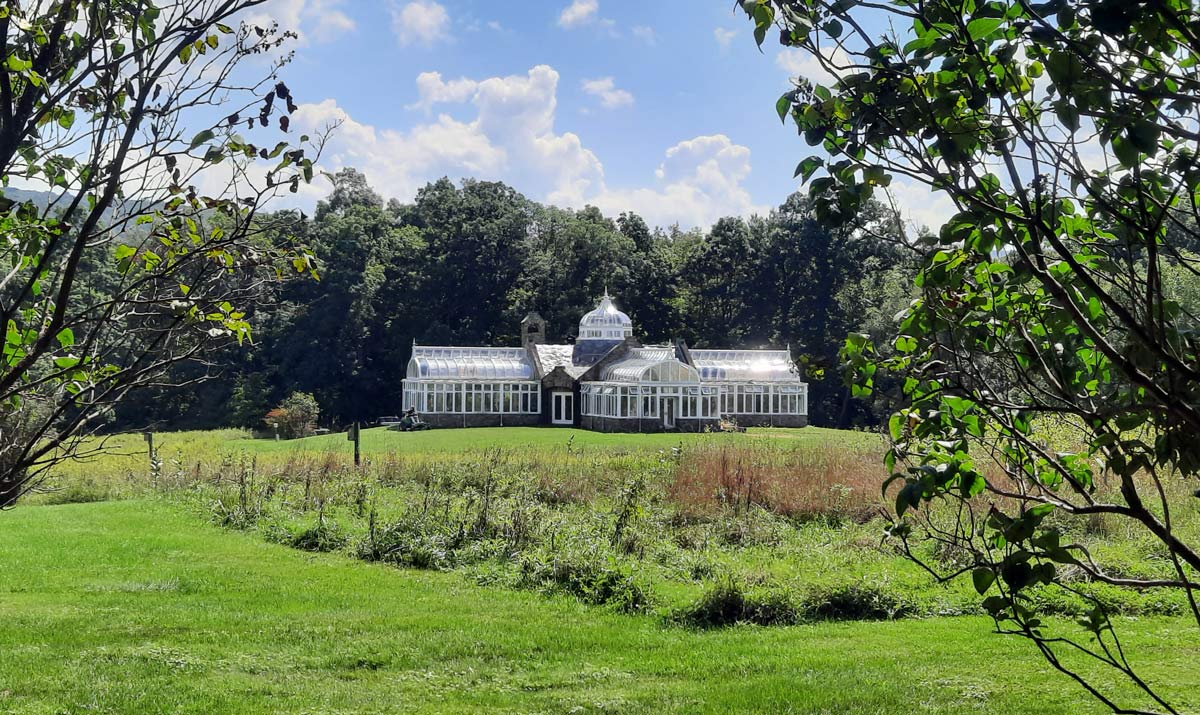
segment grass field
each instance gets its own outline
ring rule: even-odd
[[[141,434],[113,436],[97,459],[62,465],[46,490],[0,518],[0,651],[17,657],[0,661],[0,712],[472,712],[483,708],[505,712],[1090,712],[1091,701],[1063,677],[1053,674],[1028,643],[993,636],[968,578],[941,585],[881,538],[889,507],[880,495],[882,440],[875,434],[814,429],[761,429],[742,434],[609,435],[568,429],[504,428],[399,433],[378,429],[364,431],[362,468],[352,466],[350,445],[341,433],[292,441],[259,440],[240,430],[157,434],[159,461],[152,469]],[[1092,608],[1076,591],[1089,593],[1120,618],[1121,636],[1139,671],[1157,683],[1191,683],[1200,672],[1183,594],[1074,581],[1071,588],[1039,587],[1030,594],[1060,634],[1081,634],[1072,619]],[[1144,535],[1105,521],[1054,516],[1054,524],[1108,567],[1136,578],[1169,575],[1169,562]],[[1184,500],[1174,512],[1187,529],[1200,528],[1200,501]],[[957,554],[920,545],[922,558],[952,568]],[[1109,694],[1127,692],[1106,673],[1098,681]]]
[[[361,440],[362,453],[369,459],[387,454],[408,456],[459,454],[475,450],[494,449],[546,452],[622,452],[666,450],[681,446],[758,444],[777,444],[798,448],[826,445],[879,445],[879,437],[869,433],[816,428],[794,429],[753,428],[743,434],[700,433],[610,434],[567,428],[531,427],[505,427],[437,430],[403,433],[381,428],[363,429]],[[188,463],[244,453],[272,457],[302,454],[337,455],[348,460],[352,455],[352,446],[343,432],[294,440],[255,439],[247,430],[228,429],[224,430],[157,433],[154,437],[160,458]],[[106,454],[88,460],[63,464],[56,472],[69,477],[82,477],[130,471],[144,472],[148,463],[147,446],[140,433],[124,433],[103,438]]]
[[[0,517],[0,713],[333,713],[434,712],[579,713],[1100,713],[1100,709],[1049,669],[1026,644],[989,634],[990,622],[973,617],[762,628],[748,625],[706,632],[665,626],[648,616],[619,615],[569,599],[473,585],[453,574],[387,568],[331,555],[309,555],[197,522],[193,513],[161,502],[131,501],[19,508]],[[1188,684],[1200,679],[1200,645],[1177,620],[1158,618],[1126,623],[1128,648],[1139,661],[1173,663],[1148,670],[1155,681],[1171,682],[1183,705],[1200,705],[1200,696]]]

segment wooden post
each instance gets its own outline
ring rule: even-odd
[[[150,473],[153,485],[157,490],[160,469],[154,445],[154,436],[152,432],[146,430],[143,434],[145,440],[148,445],[148,450]]]
[[[361,466],[360,433],[360,426],[357,421],[353,422],[348,432],[347,439],[354,441],[354,463],[356,467]]]

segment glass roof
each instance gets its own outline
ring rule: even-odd
[[[636,382],[689,383],[699,383],[700,377],[695,369],[675,359],[674,347],[653,347],[651,348],[636,348],[630,351],[630,356],[603,369],[600,379],[606,381],[631,383]]]
[[[534,368],[524,348],[446,347],[432,347],[414,346],[407,373],[408,379],[483,380],[534,380]]]
[[[781,381],[800,382],[800,377],[787,350],[693,350],[689,351],[703,381]]]

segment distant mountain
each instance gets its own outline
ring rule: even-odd
[[[0,189],[0,196],[18,203],[32,201],[42,212],[53,203],[59,209],[65,209],[72,197],[62,192],[57,193],[53,192],[10,188]],[[122,209],[122,215],[127,215],[124,209],[129,208],[136,212],[149,210],[149,205],[132,204],[125,206],[119,204],[106,211],[102,217],[102,223],[107,223],[117,209]],[[82,207],[86,211],[86,205]]]
[[[49,205],[56,195],[47,191],[39,191],[19,189],[10,187],[8,188],[0,189],[0,193],[6,198],[15,202],[20,203],[31,201],[43,211]]]

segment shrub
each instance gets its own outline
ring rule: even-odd
[[[290,439],[308,436],[315,429],[320,413],[320,408],[314,396],[309,393],[301,392],[294,392],[264,417],[264,422],[286,439]]]

